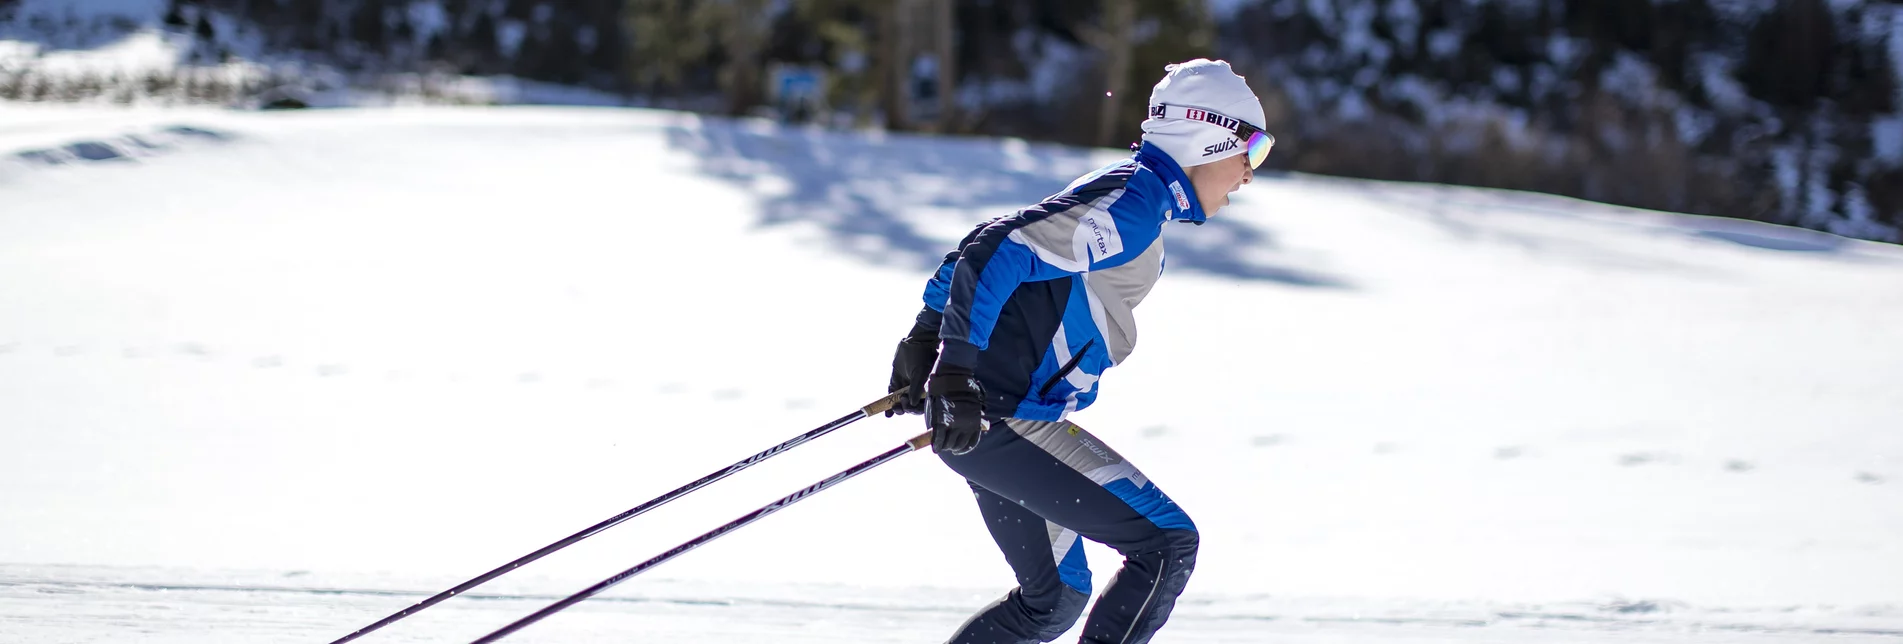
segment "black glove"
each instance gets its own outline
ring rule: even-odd
[[[941,364],[927,381],[925,416],[932,433],[932,445],[934,452],[962,455],[971,451],[988,428],[988,422],[984,418],[984,394],[981,386],[970,370]]]
[[[899,401],[884,412],[886,417],[904,414],[923,414],[925,409],[924,394],[925,384],[938,357],[938,327],[934,320],[921,319],[906,338],[899,342],[893,360],[892,371],[887,392],[904,390]]]

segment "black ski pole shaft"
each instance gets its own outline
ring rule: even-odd
[[[428,598],[336,640],[330,644],[344,644],[473,588],[520,567],[697,490],[854,422],[883,412],[893,407],[901,394],[896,391],[854,412],[735,463],[695,481],[598,523],[590,527]]]
[[[602,592],[628,579],[671,559],[701,546],[825,489],[906,454],[931,445],[931,435],[927,432],[910,439],[906,443],[771,503],[650,559],[507,625],[471,643],[476,644],[488,644]]]

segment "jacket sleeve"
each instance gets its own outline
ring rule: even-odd
[[[940,362],[968,368],[975,367],[978,352],[986,347],[1004,305],[1020,284],[1061,278],[1127,263],[1153,242],[1158,215],[1148,212],[1150,198],[1120,188],[1085,197],[1072,194],[1058,198],[983,225],[966,238],[957,251],[948,255],[924,293],[927,305],[942,313]]]

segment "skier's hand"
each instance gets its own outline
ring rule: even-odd
[[[893,360],[892,371],[887,392],[904,390],[904,395],[890,408],[885,411],[886,417],[904,414],[923,414],[925,409],[924,393],[926,381],[938,356],[938,338],[936,329],[925,329],[922,324],[914,329],[912,334],[899,342]]]
[[[984,418],[984,397],[982,387],[968,370],[941,365],[927,381],[925,413],[927,424],[932,433],[932,445],[934,452],[962,455],[971,451],[988,428],[988,422]]]

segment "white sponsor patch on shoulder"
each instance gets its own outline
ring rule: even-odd
[[[1112,214],[1106,210],[1093,209],[1080,218],[1077,233],[1082,243],[1087,246],[1091,261],[1102,261],[1123,252],[1123,245]]]
[[[1179,210],[1186,213],[1190,210],[1190,204],[1185,192],[1179,182],[1172,181],[1169,186],[1174,196]]]

